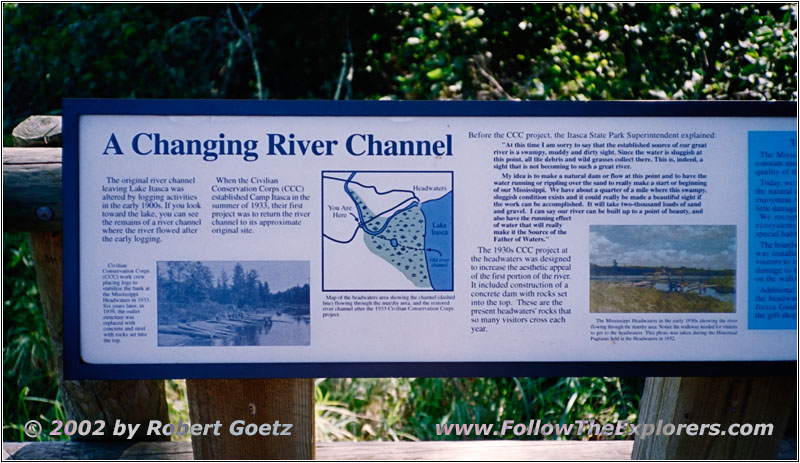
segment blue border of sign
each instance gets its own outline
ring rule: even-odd
[[[470,376],[494,377],[503,376],[701,376],[738,375],[758,376],[796,375],[797,361],[581,362],[370,362],[304,363],[104,364],[89,364],[80,357],[79,230],[78,122],[81,115],[198,115],[331,116],[521,117],[797,117],[797,102],[703,101],[680,102],[668,101],[609,101],[585,102],[543,101],[508,102],[416,101],[358,101],[144,100],[63,99],[63,153],[64,315],[64,375],[67,379],[255,378],[328,377],[378,377],[401,376],[425,377]]]

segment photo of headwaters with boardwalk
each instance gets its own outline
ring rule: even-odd
[[[278,346],[310,344],[310,263],[306,261],[247,261],[243,262],[221,261],[163,261],[157,263],[158,279],[158,346]]]
[[[686,225],[597,225],[590,227],[590,313],[735,313],[736,226]]]

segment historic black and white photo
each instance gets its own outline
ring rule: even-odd
[[[310,344],[310,290],[309,279],[310,266],[308,261],[159,261],[157,265],[158,299],[158,346],[277,346]]]

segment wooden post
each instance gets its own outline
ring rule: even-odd
[[[712,436],[706,431],[705,435],[689,436],[684,432],[680,435],[660,436],[653,435],[645,437],[636,434],[632,459],[773,459],[776,454],[795,406],[796,378],[790,377],[671,378],[654,377],[647,378],[640,408],[638,423],[662,424],[707,424],[720,423],[720,431],[727,431],[729,425],[734,423],[754,425],[764,423],[773,425],[772,434],[768,436],[733,436],[729,434]]]
[[[313,459],[315,455],[314,420],[314,379],[254,379],[248,380],[219,379],[215,380],[187,380],[191,423],[215,423],[218,419],[221,424],[219,435],[192,436],[192,447],[195,459],[230,459],[239,460],[262,459]],[[243,420],[243,424],[270,425],[269,435],[239,436],[232,435],[230,427],[235,420]],[[282,436],[282,432],[291,434]]]
[[[67,417],[74,420],[104,420],[106,424],[104,436],[73,436],[74,440],[127,440],[127,436],[115,437],[111,431],[117,419],[127,424],[140,424],[139,430],[133,440],[171,440],[168,436],[145,436],[148,420],[155,419],[168,422],[168,415],[164,385],[163,381],[69,381],[63,379],[62,358],[63,328],[62,297],[62,234],[58,232],[31,232],[30,235],[33,258],[48,330],[56,364],[59,368],[59,386]]]
[[[151,419],[169,421],[163,381],[64,381],[63,376],[63,278],[63,249],[61,228],[61,169],[60,150],[45,149],[31,150],[33,155],[26,159],[24,155],[9,153],[3,160],[4,198],[4,217],[7,230],[30,231],[31,248],[47,326],[59,375],[59,387],[68,418],[75,420],[104,420],[106,424],[104,436],[73,436],[77,440],[127,440],[125,436],[115,438],[111,431],[117,419],[127,424],[142,424],[133,440],[170,440],[168,436],[145,436],[147,424]],[[60,143],[60,117],[55,125],[52,116],[45,116],[45,120],[37,122],[38,116],[31,116],[14,130],[15,141],[22,133],[27,140],[42,140],[37,144]],[[37,135],[35,128],[43,131]],[[28,145],[38,142],[32,141]]]

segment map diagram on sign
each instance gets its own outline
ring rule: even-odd
[[[453,172],[371,171],[322,171],[323,290],[376,291],[419,290],[453,291]]]

